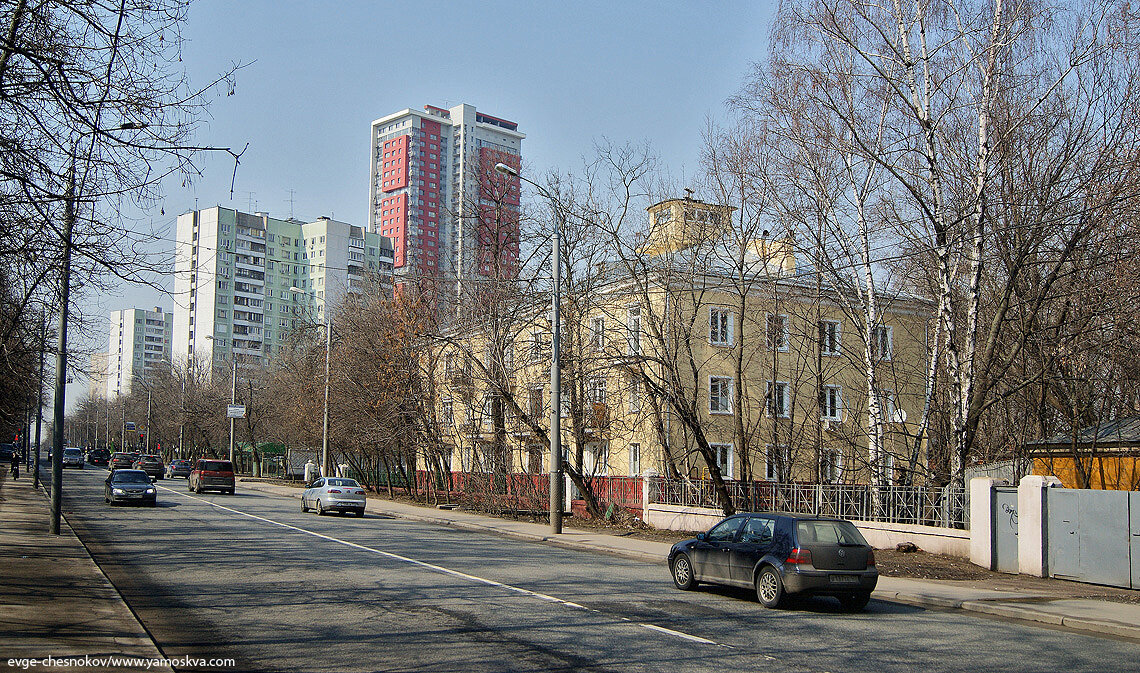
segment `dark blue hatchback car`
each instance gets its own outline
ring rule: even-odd
[[[770,608],[778,607],[789,595],[834,595],[846,609],[856,611],[865,608],[877,583],[878,576],[873,550],[852,523],[839,519],[767,513],[743,513],[726,518],[707,532],[674,545],[669,553],[668,562],[674,583],[679,589],[692,590],[700,582],[754,588],[761,603]]]

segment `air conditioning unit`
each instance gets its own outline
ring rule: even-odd
[[[907,418],[906,412],[901,409],[897,409],[890,415],[889,422],[898,424],[902,424],[906,422]]]
[[[842,424],[842,419],[826,419],[820,422],[823,430],[823,431],[828,432],[828,431],[833,432],[839,431]]]

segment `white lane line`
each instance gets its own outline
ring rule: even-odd
[[[161,488],[177,495],[201,502],[232,513],[350,547],[447,575],[506,590],[526,596],[576,609],[603,614],[600,610],[587,607],[570,601],[455,570],[334,537],[257,515],[245,512],[163,486]],[[732,647],[705,638],[650,624],[636,623],[640,627],[688,641],[728,648]],[[619,617],[620,621],[635,623],[629,618]]]
[[[677,637],[690,641],[695,642],[714,645],[719,645],[716,642],[700,637],[674,630],[650,624],[643,623],[638,625],[647,629]]]

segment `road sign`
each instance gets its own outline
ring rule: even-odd
[[[136,427],[135,423],[130,421],[126,421],[128,422],[125,422],[125,430],[128,431],[135,431]]]
[[[246,414],[246,409],[244,405],[236,404],[227,405],[227,418],[244,418]]]

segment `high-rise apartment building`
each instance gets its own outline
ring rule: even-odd
[[[134,384],[146,381],[170,365],[172,356],[171,343],[173,324],[173,315],[157,306],[153,311],[134,308],[110,312],[110,332],[104,372],[107,398],[129,394]]]
[[[176,363],[186,363],[192,357],[218,365],[234,361],[264,364],[282,348],[288,331],[308,323],[322,323],[327,305],[333,308],[347,293],[364,291],[368,273],[391,274],[393,255],[390,240],[362,228],[323,217],[308,223],[296,219],[280,220],[263,213],[248,214],[220,206],[186,213],[178,217],[175,280],[176,305],[173,324],[173,356]]]
[[[517,268],[519,239],[519,179],[493,171],[499,161],[519,169],[523,138],[516,123],[479,112],[474,106],[463,104],[447,109],[426,105],[423,111],[406,109],[373,121],[371,128],[370,230],[393,238],[397,282],[423,278],[446,282],[479,276],[513,276]]]

